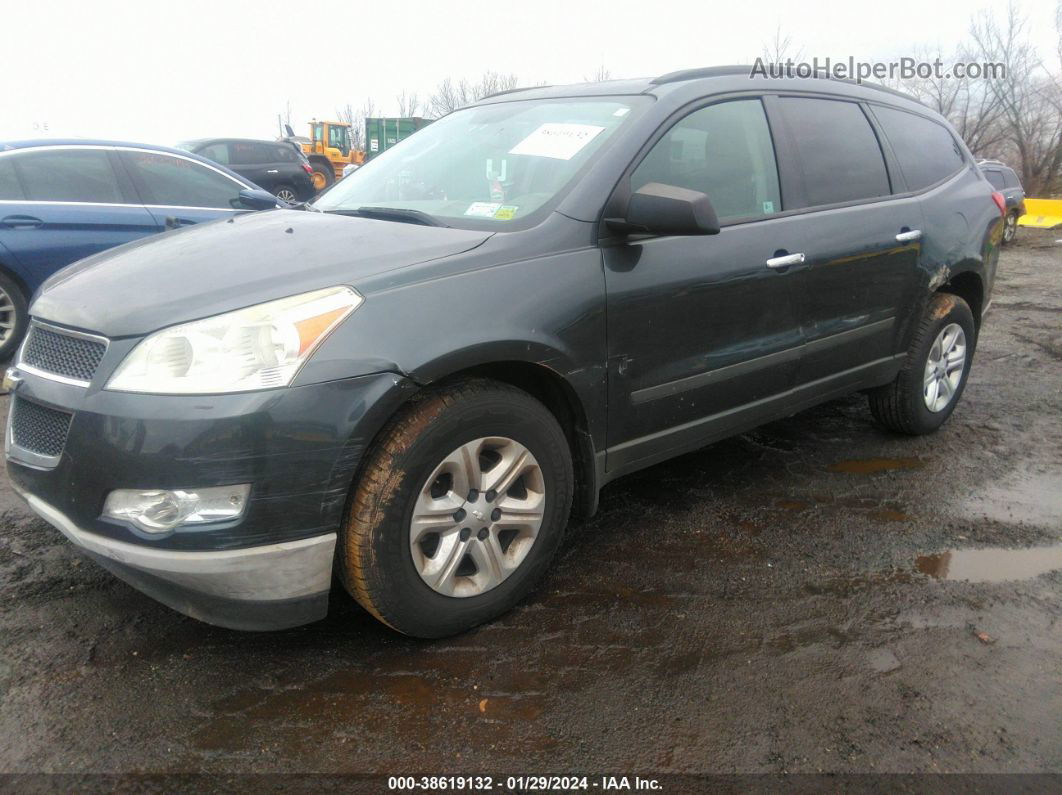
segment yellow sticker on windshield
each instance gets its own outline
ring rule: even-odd
[[[498,208],[494,214],[494,219],[506,220],[510,220],[514,218],[516,213],[518,210],[518,206],[512,206],[506,205]]]

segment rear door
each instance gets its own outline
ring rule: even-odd
[[[133,183],[160,230],[180,227],[231,216],[235,212],[243,209],[238,198],[239,192],[251,186],[237,181],[220,170],[194,159],[171,153],[152,150],[130,148],[120,150],[119,155]]]
[[[632,191],[652,181],[700,191],[710,196],[723,228],[718,235],[626,238],[602,241],[607,294],[609,414],[607,466],[610,471],[634,468],[753,422],[756,410],[770,411],[771,399],[789,391],[801,351],[801,335],[791,290],[800,267],[770,267],[767,261],[804,251],[800,219],[779,216],[783,209],[774,144],[763,106],[757,97],[711,103],[687,114],[667,129],[626,179]]]
[[[779,96],[771,106],[781,120],[798,165],[791,176],[797,184],[793,186],[807,239],[806,266],[794,284],[805,348],[795,382],[816,394],[839,392],[872,376],[875,369],[889,370],[899,331],[918,284],[919,250],[923,224],[920,204],[914,196],[895,196],[879,136],[861,103],[842,99],[801,96]]]
[[[82,258],[156,232],[154,218],[140,205],[115,161],[113,152],[107,147],[77,146],[57,146],[4,152],[0,157],[0,242],[21,265],[20,274],[32,293],[49,275],[64,266]]]
[[[273,147],[253,141],[230,141],[228,145],[230,156],[230,167],[248,180],[263,188],[272,192],[277,181],[279,172]]]

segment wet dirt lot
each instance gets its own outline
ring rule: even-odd
[[[996,293],[962,405],[942,432],[920,440],[890,436],[875,427],[860,395],[834,402],[616,482],[605,489],[600,515],[574,531],[553,572],[532,600],[492,625],[440,643],[409,640],[380,626],[337,589],[326,621],[280,634],[244,634],[205,626],[156,604],[83,559],[0,482],[0,772],[284,771],[422,773],[896,771],[1061,771],[1062,755],[1062,243],[1023,231],[1017,246],[1003,252]]]

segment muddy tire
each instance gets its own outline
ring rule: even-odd
[[[507,612],[531,591],[544,574],[561,543],[572,505],[573,467],[567,439],[552,413],[523,390],[479,378],[426,392],[391,422],[371,451],[357,483],[337,551],[341,577],[349,593],[372,614],[396,630],[415,637],[434,638],[459,633]]]
[[[890,430],[911,435],[927,434],[937,430],[949,417],[961,398],[971,367],[976,340],[976,329],[972,313],[968,305],[961,297],[947,293],[937,293],[932,297],[915,333],[902,369],[894,381],[869,393],[870,408],[877,421]]]

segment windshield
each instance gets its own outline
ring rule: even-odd
[[[373,207],[417,211],[448,225],[503,229],[551,205],[616,130],[636,114],[631,110],[641,106],[640,97],[595,98],[506,102],[460,110],[430,125],[349,175],[314,203],[319,210],[341,212]]]

